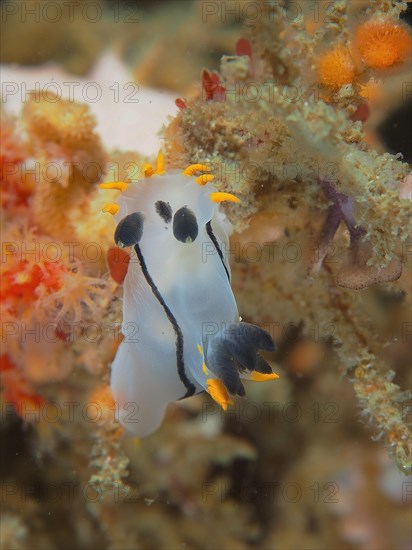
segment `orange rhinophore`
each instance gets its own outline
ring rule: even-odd
[[[326,51],[320,58],[318,64],[318,72],[320,81],[323,85],[335,88],[339,88],[344,85],[352,82],[355,78],[355,66],[349,51],[347,47],[343,46],[338,46],[330,51]]]
[[[365,64],[372,68],[379,69],[385,69],[406,61],[412,50],[412,43],[411,34],[407,26],[400,22],[395,22],[388,20],[367,21],[359,26],[356,32],[355,39],[355,44]]]
[[[125,251],[120,248],[116,247],[109,247],[107,254],[107,262],[111,276],[116,283],[122,284],[126,276],[130,259],[130,255]]]

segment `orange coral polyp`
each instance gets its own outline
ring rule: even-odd
[[[355,67],[351,56],[347,48],[343,46],[339,46],[325,53],[320,58],[318,64],[318,72],[320,81],[323,85],[335,88],[339,88],[346,84],[350,84],[355,78]]]
[[[20,261],[3,274],[3,285],[0,300],[9,299],[19,299],[25,302],[33,302],[36,298],[36,291],[40,284],[44,284],[49,292],[54,292],[60,289],[61,285],[61,275],[64,270],[64,266],[58,262],[51,263],[47,262],[30,266],[29,261]]]
[[[412,41],[410,31],[402,24],[389,21],[380,21],[372,22],[370,21],[363,24],[357,29],[355,39],[356,46],[365,64],[372,68],[380,69],[389,68],[397,64],[404,62],[411,53],[412,49]]]
[[[382,97],[382,90],[383,86],[381,81],[377,81],[371,78],[366,84],[361,84],[359,87],[359,95],[364,98],[370,102],[374,102],[378,100]]]

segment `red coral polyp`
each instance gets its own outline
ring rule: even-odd
[[[61,276],[65,270],[64,266],[58,262],[53,263],[46,262],[31,264],[26,260],[17,263],[3,274],[3,282],[0,297],[1,301],[8,299],[21,301],[27,304],[37,299],[36,291],[43,284],[49,294],[60,289],[62,285]]]
[[[237,57],[238,56],[248,56],[251,60],[252,58],[252,46],[250,42],[247,38],[242,37],[237,41],[235,49]]]
[[[225,94],[226,90],[222,84],[220,75],[216,71],[210,72],[206,69],[203,69],[201,77],[202,83],[202,88],[204,95],[204,99],[207,101],[224,101],[226,96]]]
[[[176,98],[175,103],[175,104],[181,112],[187,108],[187,104],[185,100],[182,98]]]
[[[6,207],[13,206],[27,205],[34,188],[34,175],[30,173],[23,174],[23,164],[28,154],[26,148],[26,144],[17,133],[15,120],[3,112],[0,128],[0,140],[1,144],[0,163],[1,205]]]

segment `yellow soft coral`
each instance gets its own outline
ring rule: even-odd
[[[94,117],[90,113],[88,105],[77,103],[73,101],[63,99],[56,95],[49,94],[39,94],[31,96],[30,100],[26,103],[23,113],[27,129],[30,135],[36,138],[42,143],[51,142],[62,146],[69,149],[82,149],[100,145],[100,141],[98,135],[94,133],[95,123]]]
[[[71,213],[76,212],[86,217],[90,200],[90,194],[102,178],[104,173],[107,159],[99,137],[94,131],[96,122],[87,105],[64,100],[57,96],[52,97],[38,94],[32,96],[23,109],[23,118],[32,146],[32,153],[36,161],[36,172],[38,176],[32,203],[35,224],[44,232],[63,240],[78,240],[76,227],[71,220]]]

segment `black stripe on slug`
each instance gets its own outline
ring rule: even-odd
[[[206,225],[206,230],[208,235],[215,247],[220,258],[225,271],[229,281],[230,283],[230,279],[229,272],[225,264],[223,254],[215,235],[211,226],[211,222],[209,220]]]
[[[162,307],[168,319],[172,325],[176,336],[176,358],[177,370],[179,377],[187,391],[183,398],[192,396],[195,393],[196,389],[193,383],[187,377],[185,369],[183,347],[183,335],[175,317],[165,302],[161,294],[149,273],[141,249],[137,243],[135,247],[136,254],[140,264],[142,272],[154,295]]]
[[[142,213],[136,212],[128,215],[120,221],[116,228],[114,238],[116,245],[120,247],[127,247],[136,245],[140,240],[142,236],[143,232],[143,218]]]
[[[173,218],[173,232],[176,239],[181,242],[185,243],[189,243],[193,242],[196,238],[198,234],[198,226],[195,214],[186,206],[183,206],[176,212]]]
[[[172,209],[169,203],[167,203],[161,200],[160,200],[155,203],[155,207],[156,211],[159,215],[166,223],[170,223],[172,219]]]

